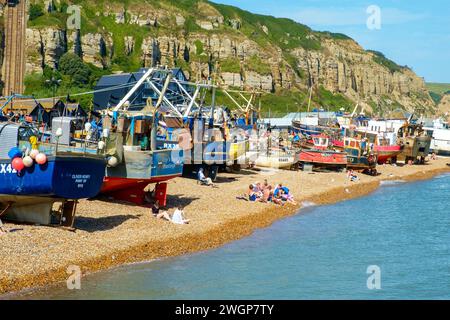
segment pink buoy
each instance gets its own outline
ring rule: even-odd
[[[35,149],[34,149],[30,152],[30,156],[32,159],[36,159],[36,158],[39,153],[39,151]]]
[[[38,164],[41,165],[45,164],[47,161],[47,156],[45,154],[41,153],[39,153],[36,157],[36,159],[35,159]]]
[[[33,166],[34,162],[34,160],[29,156],[25,156],[23,159],[23,163],[25,167],[29,168]]]
[[[25,167],[24,163],[22,158],[18,157],[19,158],[14,158],[12,162],[12,168],[18,172],[20,173]]]

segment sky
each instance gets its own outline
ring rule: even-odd
[[[289,18],[307,25],[315,30],[343,33],[353,38],[366,49],[376,50],[384,53],[387,57],[401,65],[407,65],[428,82],[435,82],[450,83],[450,0],[374,0],[368,1],[342,0],[214,0],[214,2],[233,5],[252,12],[257,13]]]

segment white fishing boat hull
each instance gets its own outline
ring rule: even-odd
[[[278,156],[272,155],[274,156],[265,156],[261,155],[256,159],[255,164],[258,167],[272,168],[285,169],[289,169],[295,164],[296,160],[294,156],[281,156],[283,155]]]
[[[437,155],[450,156],[450,130],[448,129],[434,129],[433,133],[433,137],[431,145],[431,150],[437,154]]]

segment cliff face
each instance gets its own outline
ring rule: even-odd
[[[30,22],[26,33],[27,73],[42,72],[44,66],[57,67],[60,57],[68,51],[81,53],[84,61],[104,69],[129,71],[138,67],[158,64],[183,67],[193,81],[211,77],[226,86],[280,93],[281,89],[305,91],[312,84],[343,95],[372,109],[381,103],[387,105],[401,105],[407,109],[412,109],[416,106],[434,107],[423,80],[409,69],[398,66],[377,53],[365,51],[353,40],[345,36],[314,32],[307,27],[286,19],[278,19],[256,15],[231,7],[193,0],[177,1],[164,0],[156,1],[137,0],[131,1],[75,1],[81,8],[83,17],[81,31],[66,30],[65,23],[65,1],[54,0],[52,5],[49,1],[31,0],[33,4],[41,4],[46,14]]]
[[[450,116],[450,94],[444,94],[438,106],[438,110],[440,114],[445,115],[446,115],[448,119]]]

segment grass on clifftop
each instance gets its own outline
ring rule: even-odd
[[[378,51],[370,50],[366,50],[369,52],[373,54],[374,54],[373,58],[375,62],[383,66],[388,68],[392,73],[396,72],[400,72],[407,67],[398,65],[398,64],[391,60],[387,58],[386,58],[384,54]]]
[[[426,83],[426,85],[429,91],[434,92],[441,95],[448,93],[450,93],[450,83]]]
[[[450,94],[450,84],[446,83],[426,83],[426,85],[429,91],[432,98],[436,105],[440,103],[444,94]]]

